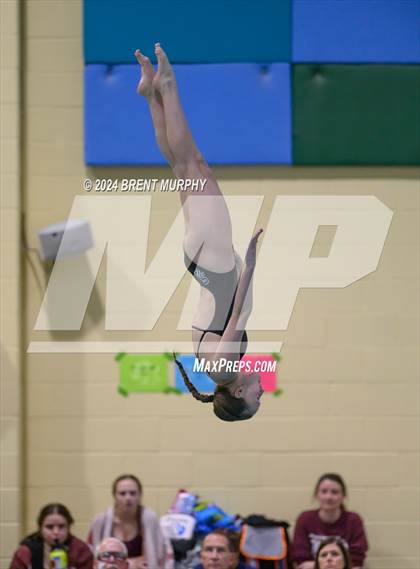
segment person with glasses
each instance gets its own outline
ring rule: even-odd
[[[129,569],[128,556],[127,548],[123,542],[116,538],[109,537],[104,539],[97,547],[95,555],[94,569]],[[145,569],[147,568],[147,564],[145,562],[144,565]]]

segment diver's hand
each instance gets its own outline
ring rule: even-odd
[[[256,262],[256,249],[259,238],[263,231],[262,227],[256,232],[252,238],[248,246],[247,252],[245,258],[245,264],[247,269],[254,269]]]

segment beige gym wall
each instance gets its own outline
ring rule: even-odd
[[[341,472],[349,486],[349,508],[358,511],[365,520],[371,547],[368,564],[369,569],[417,569],[419,564],[418,375],[419,197],[418,171],[407,168],[304,169],[298,168],[215,169],[223,191],[229,194],[258,193],[266,196],[261,221],[264,226],[276,195],[374,195],[395,213],[377,272],[344,289],[300,291],[288,331],[252,334],[254,338],[284,341],[278,380],[285,393],[278,399],[267,393],[258,417],[248,423],[224,424],[213,418],[211,410],[185,395],[131,395],[126,399],[117,394],[118,369],[112,355],[25,354],[23,446],[19,446],[19,361],[17,354],[20,321],[15,319],[18,308],[18,183],[16,161],[7,158],[8,184],[17,190],[6,192],[5,213],[11,227],[4,242],[13,253],[9,269],[12,273],[0,282],[12,285],[2,321],[8,323],[6,345],[13,363],[2,370],[2,412],[10,435],[1,438],[7,445],[9,478],[2,478],[2,509],[6,556],[19,541],[15,529],[19,519],[16,479],[10,475],[21,451],[27,464],[24,473],[27,484],[22,489],[26,515],[20,536],[33,529],[37,511],[48,501],[63,501],[76,517],[75,533],[84,538],[91,517],[110,503],[110,482],[121,472],[136,472],[145,485],[145,503],[162,514],[168,509],[178,487],[185,487],[219,504],[229,512],[245,514],[259,512],[293,522],[301,510],[312,507],[311,495],[316,478],[325,471]],[[25,34],[21,41],[24,59],[24,209],[26,213],[25,230],[30,248],[38,248],[37,231],[48,224],[67,218],[75,195],[83,195],[82,180],[86,177],[169,177],[168,169],[87,169],[83,162],[83,90],[82,3],[77,0],[28,0],[24,2]],[[172,339],[170,333],[187,290],[188,275],[152,334],[104,332],[105,267],[103,262],[81,333],[33,331],[48,276],[34,252],[27,253],[24,264],[26,320],[25,347],[30,340]],[[150,256],[154,253],[179,208],[178,198],[174,195],[154,196]],[[18,117],[4,136],[11,150],[18,144]],[[12,105],[18,105],[18,86],[10,95]],[[175,340],[188,340],[188,332],[178,332]],[[9,12],[16,10],[17,2],[9,1]]]
[[[19,158],[20,140],[20,84],[19,61],[21,43],[19,33],[19,0],[1,0],[0,6],[0,183],[0,383],[0,568],[7,567],[8,557],[14,546],[20,540],[22,515],[21,505],[22,467],[22,429],[21,398],[22,386],[21,363],[21,279],[20,256],[20,162]]]

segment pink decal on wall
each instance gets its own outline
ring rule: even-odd
[[[248,355],[247,353],[241,360],[245,362],[249,362],[253,370],[261,375],[261,383],[265,392],[275,392],[277,389],[277,367],[278,363],[272,355],[262,354],[261,355],[255,354]]]

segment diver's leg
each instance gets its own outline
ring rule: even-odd
[[[190,189],[179,192],[186,222],[186,234],[183,247],[190,258],[194,258],[196,253],[200,250],[200,264],[210,270],[215,270],[221,272],[229,270],[234,266],[231,220],[227,206],[213,173],[204,159],[195,142],[184,113],[179,96],[175,75],[170,63],[160,44],[156,44],[155,51],[158,61],[158,69],[152,84],[162,97],[166,128],[166,135],[170,150],[174,159],[173,170],[178,179],[201,179],[205,183],[201,191],[194,191]]]
[[[161,93],[165,115],[167,139],[172,153],[175,159],[175,174],[182,178],[197,174],[210,179],[204,190],[204,194],[211,195],[222,195],[213,174],[203,157],[196,144],[186,119],[179,97],[175,74],[167,57],[160,44],[156,44],[155,51],[158,61],[158,69],[153,81],[153,85]]]

